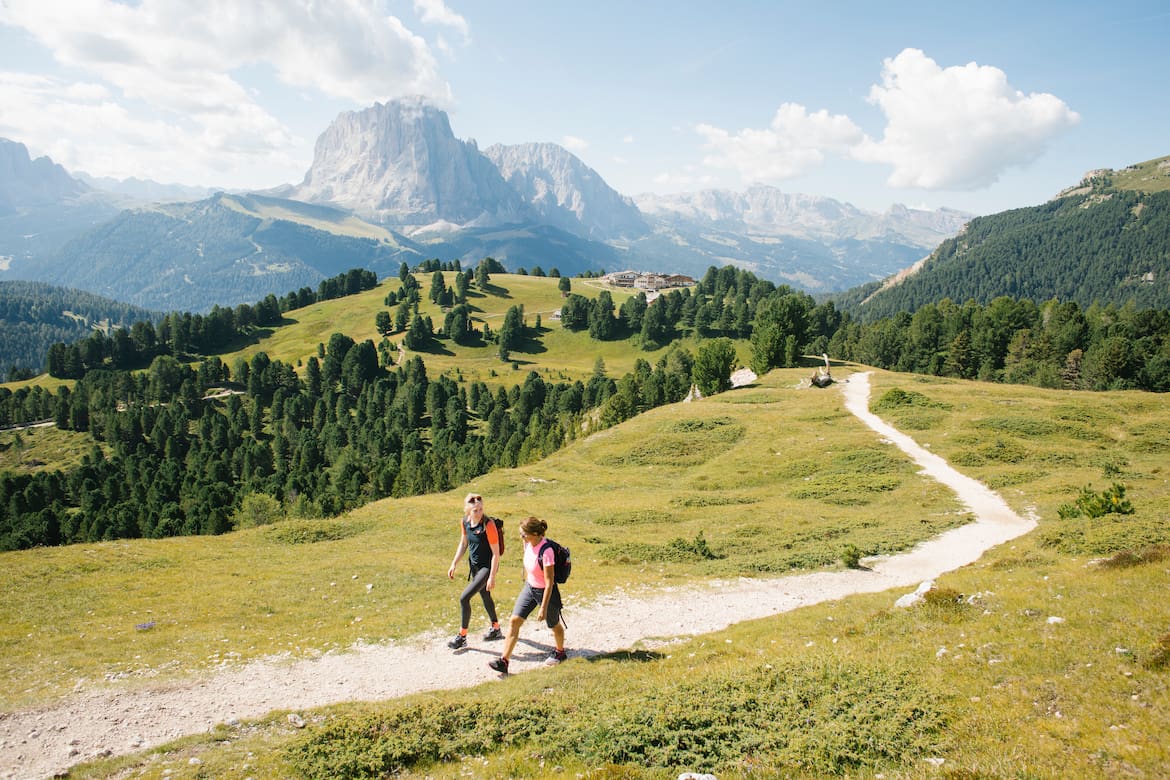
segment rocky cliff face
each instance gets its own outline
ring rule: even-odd
[[[361,111],[343,113],[329,126],[316,143],[314,160],[302,183],[289,194],[291,198],[340,206],[381,223],[411,229],[444,222],[462,226],[481,226],[523,221],[530,216],[526,204],[506,183],[494,165],[471,143],[454,137],[446,113],[416,98],[376,105]]]
[[[561,146],[550,143],[527,143],[512,146],[494,145],[484,150],[484,154],[493,162],[505,180],[530,206],[541,221],[582,237],[604,240],[644,234],[648,229],[644,219],[633,201],[612,189],[599,174]]]
[[[54,205],[86,193],[90,188],[73,178],[61,167],[46,157],[31,159],[27,149],[23,144],[0,138],[0,214],[14,213],[18,208],[36,208]]]

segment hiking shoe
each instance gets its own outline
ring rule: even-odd
[[[467,639],[465,635],[460,634],[447,643],[448,647],[454,650],[462,649],[467,646]]]
[[[489,668],[495,671],[507,675],[509,663],[507,659],[500,657],[488,663]]]
[[[483,639],[486,641],[504,640],[504,635],[499,627],[493,627],[484,635]]]
[[[564,650],[557,650],[550,655],[546,660],[544,666],[554,666],[566,660],[568,656]]]

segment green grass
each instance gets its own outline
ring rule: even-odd
[[[685,770],[715,772],[720,777],[1159,777],[1170,763],[1170,693],[1168,689],[1170,493],[1162,453],[1144,445],[1168,417],[1170,397],[1126,392],[1092,394],[923,378],[878,371],[872,377],[874,401],[896,387],[926,399],[883,411],[891,423],[927,408],[937,418],[913,433],[917,441],[952,462],[991,442],[1030,453],[1023,463],[984,456],[963,471],[994,485],[1018,512],[1036,511],[1039,529],[938,580],[939,595],[912,610],[891,607],[900,592],[861,595],[747,623],[656,651],[636,648],[464,690],[303,712],[310,726],[297,732],[278,713],[136,756],[100,762],[70,776],[102,778],[123,770],[145,777],[318,777],[347,766],[422,776],[670,778]],[[775,371],[752,388],[658,410],[577,443],[546,461],[475,480],[491,511],[513,521],[528,512],[549,519],[552,534],[574,547],[574,597],[583,601],[621,587],[645,589],[697,579],[830,566],[847,543],[867,552],[897,550],[965,519],[951,497],[844,411],[839,392],[795,389],[806,370]],[[453,624],[456,592],[443,575],[462,488],[450,494],[381,502],[312,529],[303,542],[270,527],[221,537],[117,543],[5,554],[0,620],[5,709],[50,702],[81,676],[175,674],[286,650],[298,656]],[[1091,484],[1097,491],[1123,482],[1136,512],[1082,528],[1064,524],[1056,513]],[[698,442],[675,456],[646,443],[685,431]],[[1074,554],[1051,541],[1072,538],[1080,545]],[[520,583],[505,569],[504,593]],[[134,631],[143,620],[156,620],[154,630]],[[661,557],[669,547],[694,554]]]
[[[1144,192],[1158,192],[1170,189],[1170,157],[1163,157],[1134,165],[1114,172],[1112,178],[1114,187],[1118,189],[1136,190]]]
[[[509,307],[523,302],[528,326],[534,328],[537,314],[542,317],[541,335],[513,352],[507,362],[500,361],[496,345],[461,346],[445,339],[436,340],[430,349],[418,353],[424,358],[430,377],[446,374],[462,381],[483,381],[493,386],[519,384],[528,371],[538,371],[548,381],[585,380],[592,374],[596,358],[604,359],[608,375],[617,378],[631,370],[637,357],[657,361],[657,353],[645,353],[627,341],[600,342],[590,338],[587,332],[567,332],[552,315],[564,301],[554,278],[507,274],[492,275],[487,293],[471,288],[468,298],[476,328],[482,329],[484,322],[497,331]],[[317,352],[318,344],[327,344],[332,333],[341,331],[359,342],[370,338],[376,345],[381,339],[374,326],[376,313],[387,308],[382,304],[388,292],[399,288],[400,282],[394,277],[365,292],[286,313],[287,324],[236,352],[221,357],[230,366],[238,356],[248,359],[261,350],[270,357],[297,366]],[[595,299],[602,289],[609,289],[617,308],[633,291],[610,288],[595,280],[572,279],[573,292]],[[445,315],[439,307],[425,300],[420,305],[420,314],[431,317],[436,330],[442,326]],[[429,288],[430,274],[418,274],[424,295]],[[398,344],[404,334],[394,334],[389,339]],[[452,285],[454,273],[445,273],[447,284]]]
[[[27,474],[39,471],[68,470],[79,466],[83,455],[89,452],[95,443],[87,434],[60,430],[54,427],[38,427],[0,431],[0,473],[5,471],[20,474]]]
[[[449,493],[375,502],[334,521],[297,521],[215,537],[125,541],[6,553],[0,603],[0,676],[11,682],[0,697],[6,707],[26,705],[71,689],[78,678],[180,674],[205,669],[228,657],[245,660],[285,651],[302,657],[363,641],[397,638],[455,624],[456,610],[449,608],[459,589],[444,577],[464,491],[463,487]],[[848,455],[873,448],[873,435],[841,409],[839,393],[795,390],[803,369],[775,373],[749,392],[772,394],[771,404],[736,404],[733,392],[697,403],[664,407],[574,444],[546,461],[486,475],[467,486],[486,495],[488,511],[505,519],[509,532],[528,513],[547,519],[555,536],[575,550],[574,595],[587,599],[618,587],[651,587],[707,577],[730,577],[836,565],[842,540],[847,538],[868,554],[901,548],[964,520],[953,497],[903,460],[883,461],[881,477],[891,488],[863,495],[865,512],[850,504],[801,495],[806,486],[871,479],[875,459]],[[823,470],[792,472],[787,466],[790,453],[811,443],[827,457]],[[692,544],[701,533],[713,555],[673,560],[661,550]],[[506,565],[500,586],[505,593],[520,585],[515,567]],[[751,545],[742,545],[738,529],[748,524],[759,529]],[[155,621],[151,631],[135,631],[135,624]]]

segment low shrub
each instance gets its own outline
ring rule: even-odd
[[[847,568],[854,569],[860,568],[860,562],[862,555],[862,551],[854,544],[850,543],[845,546],[842,552],[841,557],[842,562]]]
[[[1068,555],[1109,556],[1127,551],[1170,542],[1170,526],[1162,517],[1108,514],[1100,518],[1078,517],[1042,527],[1038,537],[1040,545]]]
[[[668,513],[660,510],[651,510],[647,509],[618,514],[599,516],[593,519],[594,524],[605,526],[618,526],[623,527],[627,526],[665,523],[670,521],[672,516]]]
[[[725,558],[711,550],[701,531],[692,539],[675,538],[664,544],[633,543],[613,545],[600,552],[602,557],[627,562],[639,561],[652,562],[690,562]]]
[[[306,544],[338,540],[358,535],[367,530],[368,525],[342,520],[291,520],[266,528],[264,532],[265,537],[271,541],[287,545]]]
[[[895,410],[906,407],[915,407],[945,409],[951,408],[949,404],[932,400],[925,395],[916,391],[907,391],[895,386],[887,391],[876,401],[870,404],[871,411],[878,414]]]
[[[1159,562],[1170,558],[1170,545],[1164,544],[1158,544],[1135,550],[1128,549],[1120,551],[1098,562],[1101,567],[1107,569],[1121,569],[1150,563]]]
[[[309,780],[344,778],[382,778],[420,765],[457,759],[463,755],[480,755],[537,739],[556,721],[564,717],[551,702],[527,701],[521,706],[504,700],[491,703],[480,702],[452,703],[434,702],[395,708],[362,716],[333,718],[288,749],[290,763]]]
[[[1143,660],[1143,664],[1146,668],[1156,670],[1165,669],[1170,666],[1170,633],[1163,635],[1156,640],[1148,656]]]
[[[606,777],[623,777],[621,767],[677,770],[702,767],[704,771],[731,772],[751,766],[771,772],[841,773],[882,766],[907,766],[943,747],[950,719],[948,695],[923,683],[914,671],[895,667],[815,660],[713,673],[696,679],[682,674],[652,685],[619,686],[598,697],[596,691],[560,689],[562,695],[537,699],[514,690],[493,693],[487,702],[393,704],[385,711],[332,718],[300,739],[289,750],[290,763],[306,778],[376,778],[423,768],[432,763],[519,749],[538,749],[546,759],[571,758],[592,766],[608,766]]]
[[[1094,492],[1090,486],[1083,487],[1080,495],[1074,503],[1062,505],[1058,509],[1058,516],[1064,520],[1081,517],[1096,518],[1103,517],[1107,514],[1134,514],[1134,509],[1130,501],[1125,498],[1126,487],[1115,482],[1111,487],[1099,492]]]

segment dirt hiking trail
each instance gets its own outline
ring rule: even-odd
[[[260,717],[274,710],[301,710],[350,700],[384,700],[416,692],[470,686],[499,677],[486,664],[499,653],[501,642],[485,643],[473,631],[468,649],[454,654],[444,646],[447,635],[424,634],[405,641],[357,646],[310,660],[267,659],[191,679],[147,688],[103,685],[77,692],[48,708],[0,714],[0,779],[47,778],[77,763],[99,756],[131,753],[183,736],[207,731],[217,724]],[[571,658],[668,643],[670,639],[707,633],[741,622],[855,594],[910,587],[977,560],[987,549],[1029,532],[1036,520],[1016,515],[998,494],[962,474],[868,411],[869,373],[855,373],[841,384],[847,409],[919,465],[922,473],[953,489],[977,520],[949,531],[903,554],[865,559],[866,569],[808,573],[769,579],[720,580],[693,586],[660,589],[648,595],[614,592],[582,606],[567,602],[567,647]],[[541,666],[551,650],[551,630],[528,622],[512,659],[513,675]]]

